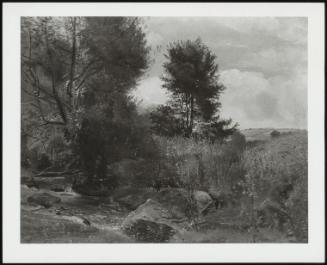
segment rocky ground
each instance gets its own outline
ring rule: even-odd
[[[203,192],[197,192],[197,210],[200,217],[195,221],[188,218],[187,211],[185,207],[186,191],[181,189],[168,189],[157,192],[151,189],[133,189],[126,187],[118,190],[109,197],[82,196],[71,191],[66,187],[64,191],[51,191],[55,181],[53,177],[46,188],[44,179],[40,180],[43,184],[42,188],[28,187],[25,183],[21,187],[22,200],[21,205],[21,242],[26,243],[112,243],[145,242],[203,243],[246,242],[290,242],[292,238],[286,238],[276,231],[260,230],[253,232],[249,224],[243,218],[237,218],[239,211],[238,207],[230,207],[216,210],[211,205],[211,198]],[[200,212],[207,208],[206,214]]]

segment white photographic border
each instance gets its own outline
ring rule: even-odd
[[[324,132],[324,72],[325,68],[324,3],[3,3],[3,10],[3,192],[3,262],[9,262],[58,263],[62,262],[89,263],[126,262],[306,262],[325,262],[324,250],[325,246],[324,149],[325,145]],[[245,244],[205,244],[142,244],[138,243],[126,244],[20,244],[20,237],[20,86],[20,16],[201,16],[206,17],[210,16],[239,17],[249,16],[256,17],[308,17],[308,145],[309,171],[308,175],[309,225],[309,242],[305,244],[253,244],[249,243]]]

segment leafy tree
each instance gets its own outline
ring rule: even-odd
[[[22,134],[28,137],[28,146],[35,145],[35,142],[39,142],[44,146],[58,130],[62,133],[67,132],[69,128],[74,121],[72,100],[72,96],[69,92],[74,80],[78,84],[81,78],[74,78],[78,68],[76,55],[78,46],[77,35],[78,26],[80,22],[79,18],[30,17],[29,17],[24,17],[21,22],[21,53],[22,57],[21,64],[22,77],[21,81],[22,99]]]
[[[192,133],[195,124],[195,120],[199,120],[209,121],[214,115],[220,107],[219,97],[224,89],[223,85],[219,84],[218,67],[215,61],[216,57],[198,38],[194,41],[181,41],[169,44],[168,52],[165,56],[169,60],[163,64],[165,73],[161,80],[165,81],[163,86],[172,93],[172,98],[171,105],[179,116],[184,130],[185,136],[189,137]]]
[[[94,174],[100,177],[105,175],[106,163],[122,157],[135,155],[140,137],[146,134],[140,132],[144,129],[135,123],[137,115],[135,104],[127,94],[137,83],[138,79],[148,67],[148,49],[140,19],[127,17],[67,17],[63,18],[45,17],[29,17],[22,19],[22,89],[23,125],[24,135],[39,136],[35,131],[40,131],[40,139],[47,141],[55,129],[59,128],[70,144],[70,148],[74,151],[74,156],[79,158],[79,164],[91,178]],[[126,147],[117,148],[119,144]],[[28,119],[32,114],[33,120]]]
[[[233,125],[232,124],[232,119],[222,119],[221,120],[219,116],[215,118],[214,117],[211,121],[204,123],[203,122],[200,126],[200,135],[205,138],[212,142],[219,141],[219,142],[223,142],[227,137],[232,135],[237,132],[238,123],[237,125],[237,123]]]
[[[181,130],[183,130],[183,128],[181,127],[179,119],[175,117],[174,112],[174,110],[169,106],[163,105],[159,105],[156,110],[150,113],[150,117],[152,124],[153,124],[152,129],[156,134],[166,136],[172,136],[180,134]]]
[[[136,84],[138,79],[146,69],[148,64],[148,53],[149,49],[146,45],[145,36],[140,25],[140,21],[136,18],[106,17],[98,18],[86,18],[83,33],[82,46],[87,48],[85,52],[87,60],[89,61],[94,72],[85,82],[84,105],[85,103],[84,114],[82,122],[85,126],[82,125],[79,133],[76,135],[80,137],[78,144],[79,150],[85,150],[80,152],[82,165],[91,176],[95,169],[97,177],[106,174],[96,170],[95,167],[99,167],[106,171],[105,165],[109,162],[113,162],[125,157],[130,157],[137,152],[136,138],[141,135],[136,132],[140,129],[135,123],[135,119],[137,115],[135,104],[127,94]],[[94,152],[87,152],[90,146],[98,141],[99,145],[94,148]]]

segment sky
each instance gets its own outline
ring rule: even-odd
[[[220,98],[222,105],[220,112],[221,117],[230,118],[239,123],[241,129],[270,127],[279,128],[307,128],[307,18],[247,17],[152,17],[145,17],[144,21],[148,44],[151,46],[151,63],[146,75],[140,80],[137,88],[133,93],[142,103],[143,107],[159,104],[163,104],[168,100],[168,95],[162,87],[160,77],[163,73],[162,63],[166,60],[164,56],[168,44],[178,40],[194,40],[199,37],[217,57],[216,61],[219,66],[219,74],[220,80],[227,88]]]

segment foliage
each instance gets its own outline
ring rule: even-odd
[[[155,140],[160,149],[162,154],[161,159],[161,163],[167,169],[168,167],[171,171],[165,171],[166,176],[174,177],[179,185],[188,189],[211,190],[209,189],[232,191],[236,185],[244,175],[244,171],[241,159],[245,143],[239,144],[242,140],[240,138],[244,140],[240,134],[236,134],[229,143],[214,143],[204,140],[196,140],[192,138],[174,137],[156,137]]]
[[[279,131],[275,130],[273,130],[270,135],[271,135],[272,138],[275,138],[280,136],[281,134]]]
[[[159,105],[154,111],[150,113],[150,117],[152,124],[152,129],[156,134],[164,136],[173,136],[181,134],[183,130],[183,128],[181,127],[179,119],[175,117],[174,112],[174,110],[169,106],[163,105]]]
[[[201,138],[207,139],[212,142],[218,141],[221,142],[225,141],[225,140],[236,132],[237,132],[237,128],[238,124],[237,123],[231,126],[232,122],[232,119],[220,119],[219,116],[218,117],[213,119],[209,122],[203,123],[199,125],[200,128],[193,134]]]
[[[74,17],[40,17],[36,18],[31,17],[22,19],[22,66],[23,122],[24,135],[28,137],[37,137],[39,142],[44,146],[44,152],[50,152],[67,150],[66,160],[71,154],[79,159],[79,165],[91,179],[95,176],[100,179],[105,177],[107,173],[107,163],[113,162],[124,157],[148,156],[150,151],[142,146],[147,143],[147,129],[137,124],[138,116],[134,101],[127,93],[136,85],[138,80],[147,68],[149,47],[147,45],[140,19],[127,17],[86,17],[82,18]],[[61,127],[56,135],[53,131],[57,126]],[[26,141],[28,146],[31,141]],[[33,119],[29,120],[30,115]]]
[[[215,63],[216,57],[202,42],[199,38],[194,41],[181,41],[170,44],[166,56],[168,61],[164,63],[165,75],[161,78],[164,82],[163,87],[170,91],[172,95],[171,104],[179,118],[181,122],[185,136],[189,137],[192,133],[195,124],[195,120],[200,119],[208,121],[212,118],[220,106],[219,99],[220,94],[224,90],[224,86],[218,83],[218,65]]]
[[[94,89],[98,91],[105,91],[112,90],[120,92],[125,92],[135,86],[137,80],[144,72],[147,68],[148,64],[148,55],[149,49],[146,44],[145,33],[143,32],[140,19],[136,17],[85,17],[85,27],[82,32],[82,41],[81,46],[86,48],[86,56],[91,63],[92,61],[92,67],[96,73],[89,82],[94,83]],[[99,93],[100,98],[103,93]]]

